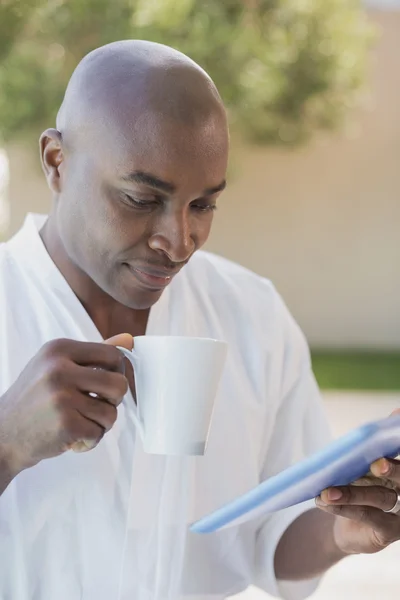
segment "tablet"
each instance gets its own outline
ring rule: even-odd
[[[251,490],[193,524],[190,528],[195,533],[210,533],[225,527],[239,524],[248,520],[298,504],[314,498],[329,486],[347,485],[368,473],[372,462],[382,457],[397,457],[400,452],[400,414],[385,419],[369,423],[353,430],[334,441],[321,450],[263,482]]]

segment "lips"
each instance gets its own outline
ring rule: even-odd
[[[178,270],[157,269],[150,267],[139,267],[126,264],[127,266],[138,281],[146,287],[156,291],[165,288],[171,281],[173,277],[177,274]]]

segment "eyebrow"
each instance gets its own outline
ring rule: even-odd
[[[129,175],[123,177],[124,180],[140,184],[144,184],[168,194],[172,194],[176,191],[176,187],[173,183],[165,181],[150,173],[138,170],[128,174]],[[219,184],[217,186],[205,189],[202,195],[207,196],[213,195],[225,189],[226,185],[226,179]]]
[[[175,185],[169,182],[163,180],[150,173],[142,171],[135,171],[123,177],[124,180],[140,184],[144,184],[169,194],[173,193],[176,189]]]
[[[223,180],[221,183],[216,186],[211,188],[207,188],[203,193],[204,196],[210,196],[222,191],[226,188],[226,180]]]

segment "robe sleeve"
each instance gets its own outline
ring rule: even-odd
[[[282,379],[280,401],[271,441],[267,448],[261,480],[265,480],[326,445],[330,441],[331,436],[320,393],[311,367],[310,354],[304,336],[290,315],[283,303],[281,303],[281,315],[285,339],[284,344]],[[268,515],[263,521],[258,531],[256,542],[256,558],[254,584],[272,596],[286,600],[302,600],[312,594],[318,585],[320,578],[296,582],[278,581],[275,576],[274,567],[274,557],[276,548],[283,534],[290,524],[303,513],[315,507],[314,500]]]

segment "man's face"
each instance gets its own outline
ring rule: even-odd
[[[224,185],[227,164],[228,146],[226,126],[223,118],[212,118],[205,124],[190,127],[170,122],[161,122],[160,117],[149,117],[139,133],[126,134],[122,129],[100,139],[97,145],[79,150],[64,151],[64,158],[60,168],[60,191],[56,209],[58,228],[62,242],[70,260],[85,273],[104,291],[125,306],[137,309],[146,309],[155,303],[172,279],[208,238],[218,197]]]

